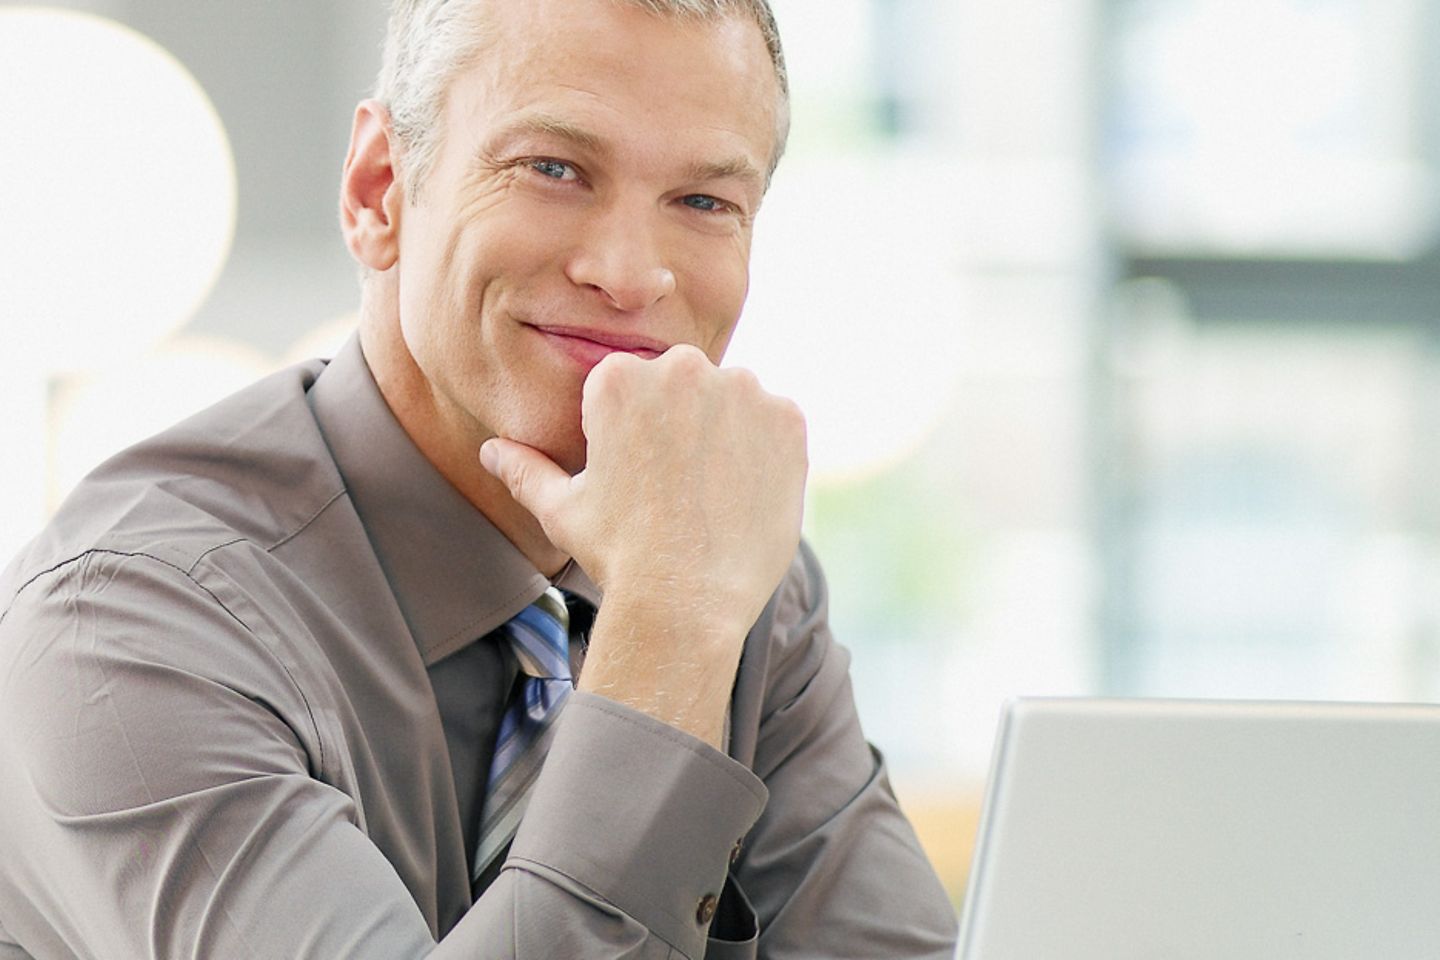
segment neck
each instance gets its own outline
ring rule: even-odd
[[[392,283],[386,276],[368,278],[362,298],[360,340],[363,353],[384,400],[411,440],[437,471],[499,530],[541,573],[553,578],[570,559],[550,542],[537,520],[513,498],[503,484],[480,466],[478,455],[480,445],[494,434],[440,393],[426,379],[402,337]]]

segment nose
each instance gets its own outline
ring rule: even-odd
[[[582,229],[582,236],[567,264],[566,273],[572,283],[595,290],[612,309],[630,312],[643,311],[673,293],[676,286],[676,277],[666,264],[660,233],[664,226],[654,222],[656,211],[614,203],[595,212]]]

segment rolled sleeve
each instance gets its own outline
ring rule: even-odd
[[[632,917],[688,958],[702,956],[713,909],[724,886],[731,850],[759,817],[767,802],[767,787],[748,769],[701,741],[603,697],[577,692],[568,704],[507,863],[507,870],[528,870],[563,884],[573,883]]]

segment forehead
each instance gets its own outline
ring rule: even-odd
[[[482,39],[473,63],[455,77],[447,94],[447,132],[481,134],[499,125],[512,124],[528,112],[561,118],[606,137],[676,140],[711,141],[732,151],[745,148],[763,169],[776,147],[776,128],[781,92],[759,24],[742,13],[712,18],[657,14],[618,0],[490,0],[482,5],[475,27]]]

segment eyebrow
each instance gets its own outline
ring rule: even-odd
[[[762,187],[768,179],[757,167],[747,159],[739,155],[717,161],[700,163],[691,167],[688,172],[691,180],[706,181],[736,179]]]
[[[608,154],[610,150],[603,138],[571,122],[548,114],[534,113],[522,116],[500,128],[488,140],[486,146],[492,149],[517,137],[525,135],[542,135],[553,136],[568,141],[593,153]]]
[[[613,155],[613,150],[605,138],[565,119],[544,113],[531,113],[520,117],[500,128],[487,140],[486,151],[492,153],[512,139],[527,135],[537,135],[557,137],[591,153],[606,157]],[[726,158],[692,164],[686,171],[688,179],[696,181],[711,181],[727,179],[737,179],[763,188],[768,177],[747,158],[739,154]]]

